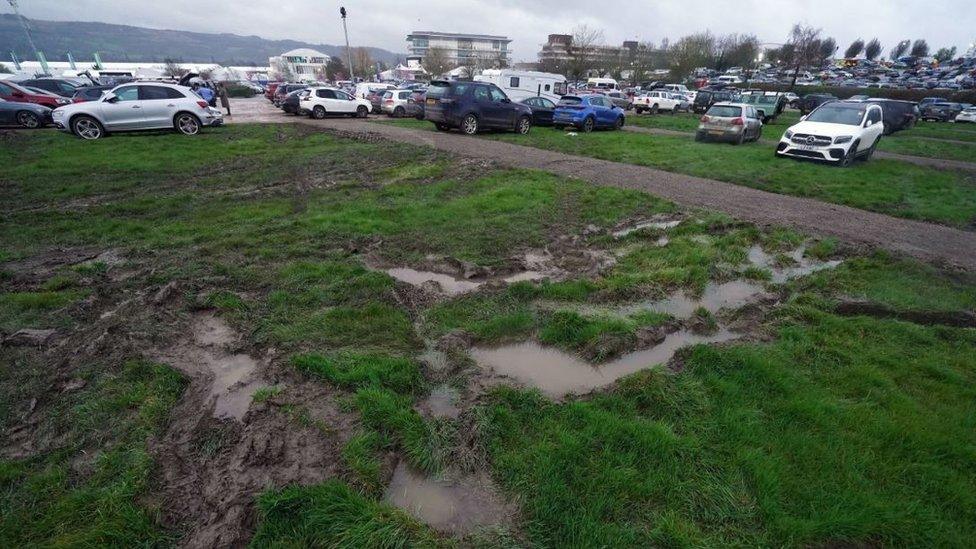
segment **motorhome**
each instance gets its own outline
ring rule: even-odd
[[[475,81],[492,83],[502,89],[510,99],[517,102],[530,97],[544,97],[554,102],[558,102],[562,96],[567,93],[567,82],[565,77],[557,74],[532,71],[525,71],[506,69],[485,69],[481,74],[474,77]]]
[[[618,90],[620,89],[617,81],[612,78],[600,78],[594,77],[587,80],[588,87],[604,90]]]

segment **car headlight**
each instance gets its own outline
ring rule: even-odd
[[[841,144],[849,142],[852,140],[852,136],[839,136],[834,139],[834,144]]]
[[[792,130],[786,130],[784,137],[786,139],[790,139],[793,137],[794,133]]]

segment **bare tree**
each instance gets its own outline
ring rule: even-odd
[[[631,72],[630,79],[633,85],[637,85],[646,78],[648,73],[652,68],[653,61],[650,54],[654,49],[654,45],[650,42],[640,42],[637,46],[633,53],[633,57],[629,62],[629,68]]]
[[[164,76],[175,79],[179,79],[189,73],[189,70],[182,67],[173,59],[167,58],[164,62],[165,64],[163,72]]]
[[[823,58],[822,53],[823,42],[820,38],[821,29],[797,23],[793,26],[784,49],[788,46],[790,55],[788,59],[789,65],[795,68],[791,83],[790,90],[794,87],[802,65],[819,65]]]
[[[368,49],[364,47],[358,47],[352,49],[353,74],[365,76],[366,75],[375,73],[375,68],[373,65],[373,61]]]
[[[741,34],[732,34],[720,37],[717,41],[717,58],[713,66],[718,70],[723,70],[733,66],[747,67],[752,66],[759,53],[759,40],[755,35]]]
[[[909,49],[911,45],[911,40],[903,40],[896,45],[890,52],[890,56],[891,60],[896,61],[900,58],[904,56]]]
[[[596,49],[603,41],[603,30],[591,29],[584,24],[575,28],[570,43],[567,47],[568,60],[567,67],[572,77],[579,80],[588,70],[592,68],[596,60]]]
[[[873,61],[879,57],[882,50],[882,46],[880,42],[877,38],[873,38],[870,42],[868,42],[865,48],[865,55],[866,59]]]
[[[863,39],[858,38],[848,46],[849,47],[845,50],[844,57],[850,59],[855,58],[863,52],[865,47],[865,43]]]
[[[913,43],[911,48],[910,55],[914,57],[927,57],[929,53],[929,47],[925,39],[918,39]]]
[[[716,39],[710,32],[706,31],[683,37],[674,43],[668,52],[669,63],[672,76],[682,80],[686,78],[695,68],[709,66],[714,62],[716,55]]]
[[[446,49],[439,47],[432,47],[427,50],[427,54],[423,57],[423,68],[430,74],[431,78],[436,78],[453,69],[454,65],[451,61],[448,53]]]
[[[294,81],[295,77],[287,61],[283,59],[279,59],[276,64],[275,68],[275,72],[277,76],[280,81],[289,82]]]

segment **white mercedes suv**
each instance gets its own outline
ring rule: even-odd
[[[850,165],[857,158],[870,159],[880,140],[884,129],[881,106],[860,102],[832,101],[821,105],[795,125],[787,129],[776,148],[776,155],[827,161],[845,167]]]
[[[54,124],[60,129],[87,140],[99,139],[110,132],[120,131],[172,129],[186,135],[196,135],[203,126],[216,126],[222,124],[223,118],[219,110],[210,108],[206,101],[197,95],[188,87],[155,82],[122,84],[104,94],[98,100],[72,104],[56,108],[52,114]]]

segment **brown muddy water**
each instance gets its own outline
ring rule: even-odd
[[[638,231],[649,228],[653,229],[662,230],[673,228],[680,224],[682,220],[672,220],[670,221],[646,221],[638,223],[633,226],[618,230],[612,233],[613,238],[621,238]]]
[[[419,411],[430,417],[455,419],[460,415],[461,411],[457,404],[459,400],[460,396],[457,390],[447,385],[441,385],[432,389],[430,395],[424,400],[419,403],[417,407]]]
[[[399,462],[383,499],[441,532],[460,535],[468,534],[479,528],[496,525],[503,525],[509,521],[512,511],[494,487],[488,475],[484,473],[469,475],[457,479],[429,477],[409,466],[404,462]]]
[[[386,271],[389,275],[396,279],[415,286],[420,286],[431,282],[436,283],[443,292],[449,295],[457,295],[469,292],[477,289],[482,283],[465,280],[459,280],[445,274],[437,273],[426,271],[420,271],[409,268],[401,267],[388,269]]]
[[[621,378],[652,366],[667,363],[680,348],[693,344],[729,341],[738,338],[737,334],[723,329],[712,335],[698,335],[686,330],[681,330],[668,335],[664,341],[652,348],[631,353],[609,362],[596,366],[590,364],[573,354],[555,348],[545,347],[535,342],[525,342],[491,348],[472,348],[471,355],[480,366],[494,374],[511,378],[526,386],[537,388],[552,398],[561,398],[571,394],[581,394],[610,385]]]
[[[771,281],[780,284],[798,277],[805,276],[821,270],[836,268],[840,264],[841,260],[820,261],[812,258],[805,257],[806,246],[802,246],[787,254],[796,264],[791,266],[776,266],[775,258],[767,253],[758,245],[753,245],[748,252],[748,261],[757,267],[768,270],[772,273]]]

